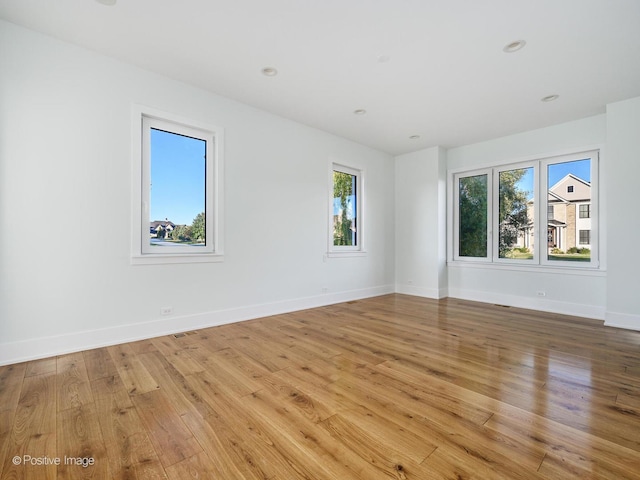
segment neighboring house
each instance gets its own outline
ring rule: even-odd
[[[547,247],[551,249],[556,248],[564,252],[573,247],[591,249],[591,184],[584,180],[572,174],[568,174],[548,189],[547,210]],[[526,233],[518,241],[519,246],[532,247],[534,240],[534,234],[533,229],[527,229]],[[527,206],[530,212],[529,218],[533,218],[532,210],[534,204],[532,199]]]
[[[167,233],[167,235],[177,226],[172,222],[167,219],[163,221],[154,221],[150,222],[150,237],[157,237],[158,233],[159,227]]]
[[[547,220],[547,236],[549,248],[557,248],[565,252],[572,247],[585,248],[591,249],[591,184],[572,174],[568,174],[549,189]]]

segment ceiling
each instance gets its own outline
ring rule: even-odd
[[[449,148],[569,121],[605,112],[605,104],[640,95],[640,0],[162,0],[0,0],[0,18],[53,36],[244,103],[395,155],[438,145]],[[515,53],[505,53],[502,48],[517,40],[526,40],[526,46]],[[266,76],[261,72],[265,66],[277,69],[277,76]],[[547,95],[560,95],[554,102],[540,101]]]

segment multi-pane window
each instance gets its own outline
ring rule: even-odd
[[[487,169],[455,173],[453,177],[453,260],[464,261],[597,267],[595,236],[591,232],[597,232],[597,221],[594,214],[597,210],[597,170],[598,152],[586,152],[581,154],[542,159],[525,163],[493,167]]]
[[[222,186],[221,177],[222,161],[219,157],[221,136],[219,129],[215,129],[154,112],[138,111],[136,116],[140,131],[134,130],[134,140],[139,142],[140,165],[134,170],[140,174],[134,178],[134,187],[139,193],[139,207],[134,207],[134,216],[139,217],[139,225],[134,226],[134,238],[132,260],[136,263],[166,263],[168,257],[174,257],[171,263],[181,261],[219,261],[221,257],[221,212]]]
[[[580,230],[579,233],[579,243],[582,245],[587,245],[591,243],[590,240],[590,230]]]
[[[329,252],[357,252],[362,250],[362,171],[341,165],[333,164],[331,172],[331,182],[330,187],[332,192],[330,206],[330,225]]]
[[[579,218],[590,218],[590,204],[582,204],[580,205],[579,206]]]

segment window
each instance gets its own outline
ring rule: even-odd
[[[579,233],[579,241],[580,245],[589,245],[590,243],[590,230],[580,230]]]
[[[597,221],[594,214],[597,210],[597,175],[598,151],[574,154],[453,174],[452,202],[453,208],[452,229],[453,237],[451,258],[455,261],[494,263],[514,263],[547,266],[582,267],[597,267]]]
[[[329,246],[328,250],[330,254],[354,254],[363,253],[363,216],[362,199],[363,175],[361,170],[336,164],[332,164],[330,179],[330,188],[332,193],[330,197],[329,234]]]
[[[499,259],[515,259],[529,261],[533,260],[534,255],[532,249],[535,239],[535,204],[533,194],[534,166],[522,166],[517,168],[510,168],[505,170],[497,169],[498,225],[498,241],[497,250]]]
[[[580,216],[580,205],[577,201],[592,201],[592,179],[597,161],[597,153],[589,156],[570,156],[546,160],[542,163],[543,167],[542,174],[547,176],[545,184],[548,192],[548,201],[556,203],[556,214],[554,219],[547,219],[547,235],[550,240],[547,250],[543,255],[543,261],[550,265],[556,263],[571,264],[575,266],[582,264],[597,266],[592,260],[590,250],[578,248],[581,243],[580,232],[592,228],[591,220]],[[569,182],[571,186],[571,193],[566,186]],[[566,196],[562,193],[567,190]]]
[[[488,173],[479,173],[466,176],[459,176],[457,184],[459,221],[457,231],[458,256],[472,258],[485,258],[489,255],[487,243],[489,223],[488,198]]]
[[[185,263],[222,260],[221,178],[222,164],[220,144],[222,140],[221,130],[147,109],[134,108],[134,161],[136,165],[134,179],[134,213],[132,263]]]
[[[590,204],[580,204],[579,207],[579,218],[590,218]]]

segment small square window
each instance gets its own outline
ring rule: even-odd
[[[590,230],[580,230],[579,233],[579,244],[582,245],[588,245],[591,243],[590,238]]]
[[[574,191],[574,187],[573,185],[569,185],[568,187],[567,185],[567,192],[569,193],[573,193]]]
[[[579,206],[579,218],[590,218],[591,216],[590,208],[590,204],[582,204],[580,205]]]

